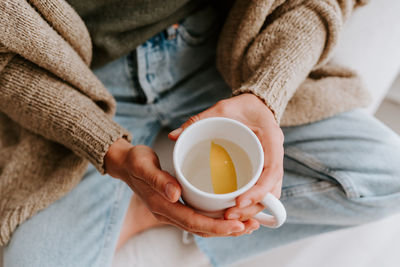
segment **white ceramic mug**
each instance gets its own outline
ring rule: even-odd
[[[234,199],[248,190],[256,183],[260,176],[264,165],[264,153],[260,142],[256,135],[245,125],[235,120],[221,117],[214,117],[201,120],[191,125],[182,132],[175,145],[173,153],[173,160],[176,176],[182,188],[182,197],[185,203],[189,205],[201,213],[215,218],[219,218],[223,217],[223,210],[237,205]],[[240,146],[248,155],[253,168],[253,173],[252,177],[245,185],[230,193],[222,194],[209,193],[201,190],[192,185],[184,176],[182,170],[184,160],[191,149],[195,145],[202,141],[212,139],[224,139]],[[268,192],[261,202],[272,215],[262,212],[254,216],[263,226],[274,228],[280,227],[286,221],[286,211],[282,203],[276,197]]]

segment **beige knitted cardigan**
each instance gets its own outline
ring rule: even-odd
[[[91,41],[84,24],[71,7],[62,0],[1,0],[0,8],[0,245],[6,244],[19,224],[64,195],[78,184],[89,161],[103,174],[103,158],[109,146],[120,137],[131,139],[130,133],[112,121],[116,102],[88,67],[91,60]],[[368,98],[355,73],[343,68],[327,64],[343,24],[359,1],[351,0],[270,0],[238,0],[234,5],[221,33],[217,54],[217,64],[225,80],[233,89],[235,94],[250,92],[260,96],[272,110],[282,126],[296,125],[312,122],[365,104]]]

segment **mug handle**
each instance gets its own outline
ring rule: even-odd
[[[260,203],[269,211],[272,215],[267,214],[263,212],[256,214],[253,218],[260,222],[260,224],[266,227],[273,228],[277,228],[279,227],[285,222],[286,218],[286,212],[285,208],[281,202],[281,201],[276,198],[275,196],[270,193],[267,193]]]

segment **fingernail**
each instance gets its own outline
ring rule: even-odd
[[[233,228],[233,232],[242,232],[245,228],[243,224],[239,224],[241,225],[238,225]]]
[[[176,129],[170,132],[169,134],[172,135],[177,135],[181,133],[183,129],[181,128],[177,128],[179,129]]]
[[[175,200],[174,198],[176,190],[175,186],[171,183],[168,183],[165,188],[165,193],[167,197],[170,201],[174,201]]]
[[[236,213],[232,213],[228,215],[228,219],[232,220],[237,219],[241,216],[240,215]]]
[[[252,202],[250,199],[247,199],[243,200],[243,201],[239,203],[239,208],[244,208],[250,206]]]

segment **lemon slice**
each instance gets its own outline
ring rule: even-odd
[[[219,194],[229,193],[237,190],[237,178],[235,168],[231,158],[227,151],[221,146],[211,141],[210,159],[210,163],[211,177],[214,193]]]

